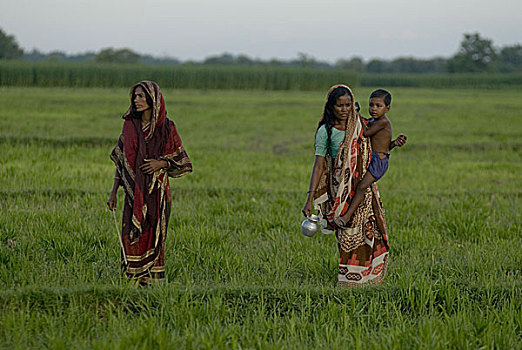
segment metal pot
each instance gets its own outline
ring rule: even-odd
[[[304,220],[301,225],[301,230],[302,234],[306,236],[311,237],[318,231],[319,227],[319,216],[312,214],[311,216],[307,216],[307,219]]]

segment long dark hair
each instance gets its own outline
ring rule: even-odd
[[[340,86],[331,91],[329,95],[326,103],[324,108],[322,117],[318,124],[317,130],[324,124],[326,129],[327,135],[327,153],[330,154],[330,149],[332,129],[337,118],[334,113],[333,107],[337,102],[338,98],[345,95],[349,95],[353,104],[353,95],[346,87]]]
[[[131,96],[131,101],[132,111],[131,118],[136,119],[141,119],[142,117],[143,112],[139,112],[136,110],[135,101],[134,103],[135,97],[135,91],[137,87],[141,87],[144,92],[146,99],[147,103],[151,109],[153,106],[152,98],[144,87],[140,85],[137,85],[134,89]]]

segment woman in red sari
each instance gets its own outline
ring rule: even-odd
[[[142,81],[131,88],[130,93],[131,106],[123,116],[124,121],[122,133],[110,156],[116,167],[113,189],[107,203],[110,210],[116,210],[118,186],[124,187],[125,196],[122,223],[122,239],[123,243],[122,260],[122,268],[128,277],[137,281],[142,285],[165,279],[165,242],[171,204],[171,195],[168,177],[180,177],[192,171],[192,165],[183,147],[174,123],[168,119],[163,96],[157,84],[150,81]]]
[[[334,85],[328,92],[327,98],[316,133],[316,144],[315,161],[312,172],[307,200],[302,210],[305,216],[310,216],[314,207],[319,210],[322,233],[336,233],[339,252],[338,284],[344,286],[355,286],[380,283],[386,274],[389,250],[384,215],[384,211],[377,186],[374,182],[367,190],[364,198],[345,228],[340,228],[335,225],[334,218],[344,215],[355,193],[355,188],[366,172],[370,161],[372,152],[370,139],[363,136],[363,128],[354,106],[353,92],[346,85]]]

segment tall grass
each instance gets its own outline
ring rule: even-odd
[[[141,80],[153,80],[166,88],[219,89],[295,90],[323,90],[340,81],[348,82],[353,85],[359,85],[358,76],[350,72],[339,70],[326,70],[283,68],[259,67],[194,66],[190,65],[178,66],[115,65],[111,64],[77,63],[50,63],[4,62],[0,61],[0,86],[72,87],[127,87]]]
[[[382,286],[352,290],[336,289],[337,247],[333,236],[304,237],[299,233],[302,207],[313,162],[313,137],[326,92],[269,91],[164,90],[169,115],[175,122],[194,165],[194,173],[172,181],[173,206],[166,247],[167,284],[135,290],[119,274],[119,245],[113,223],[106,206],[114,169],[108,157],[122,127],[120,116],[128,106],[127,89],[0,88],[0,348],[69,348],[120,349],[169,348],[376,349],[520,349],[522,345],[522,246],[521,185],[522,159],[520,98],[509,90],[483,90],[391,89],[394,100],[389,115],[396,133],[408,133],[408,145],[391,153],[389,172],[378,182],[386,212],[391,247],[389,273]],[[371,88],[354,88],[356,99],[366,101]]]
[[[489,88],[522,87],[522,74],[367,74],[359,74],[343,70],[297,68],[222,66],[183,65],[175,66],[125,65],[63,62],[20,62],[0,60],[0,86],[51,87],[127,87],[141,80],[154,80],[166,88],[189,89],[236,89],[259,90],[324,90],[336,83],[343,82],[353,86],[425,87],[439,88]]]
[[[385,73],[368,73],[360,75],[361,86],[379,86],[402,87],[420,87],[443,88],[498,88],[515,87],[520,88],[522,85],[522,74],[518,73],[503,74],[499,73],[473,73],[443,74]]]

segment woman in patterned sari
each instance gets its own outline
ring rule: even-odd
[[[339,253],[338,286],[355,286],[380,283],[386,274],[389,248],[384,217],[384,211],[376,183],[372,184],[365,193],[364,199],[345,228],[340,228],[335,225],[334,218],[342,215],[346,212],[355,193],[356,186],[367,170],[372,154],[370,139],[363,137],[363,128],[354,106],[354,98],[350,88],[344,85],[336,85],[329,89],[323,112],[317,128],[315,159],[306,202],[302,210],[305,216],[310,216],[314,208],[319,210],[321,221],[321,229],[323,233],[336,233]]]
[[[113,189],[107,203],[110,210],[116,210],[118,186],[124,187],[125,196],[122,223],[122,268],[127,276],[142,285],[149,284],[154,281],[162,281],[165,277],[165,242],[171,206],[171,195],[168,177],[180,177],[192,171],[192,166],[173,122],[166,118],[167,113],[163,96],[157,84],[149,81],[142,81],[131,88],[130,93],[131,106],[123,116],[124,121],[121,135],[110,156],[116,167]]]

